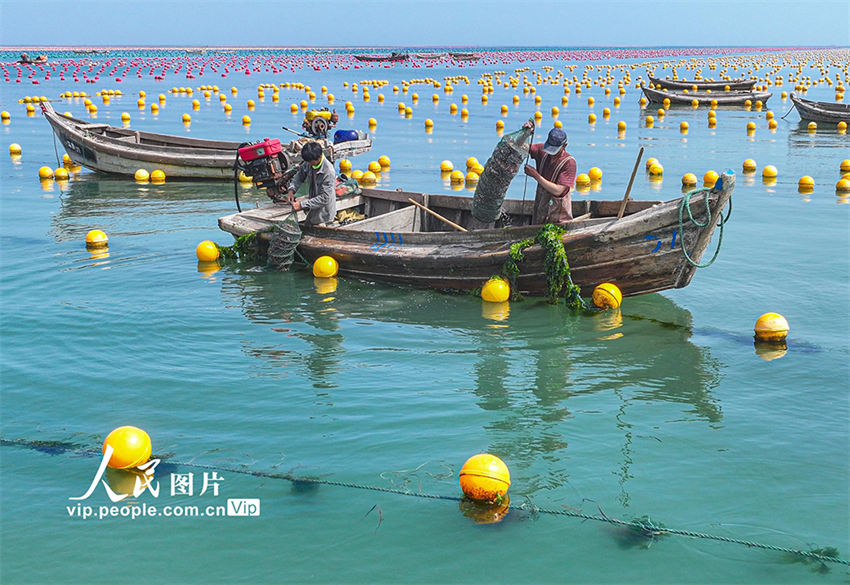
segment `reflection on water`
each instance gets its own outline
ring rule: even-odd
[[[722,410],[711,393],[720,381],[719,366],[707,350],[691,343],[691,314],[660,294],[630,299],[626,310],[600,313],[592,316],[573,315],[563,306],[555,307],[534,299],[504,307],[480,307],[482,300],[468,296],[453,296],[342,279],[325,292],[307,271],[284,273],[261,271],[224,276],[223,290],[251,321],[282,325],[273,329],[287,334],[276,347],[246,347],[246,352],[278,368],[292,368],[308,377],[315,388],[337,388],[347,365],[346,335],[350,344],[363,341],[352,335],[352,327],[363,331],[367,319],[371,336],[383,326],[403,324],[415,327],[379,349],[417,354],[427,361],[435,350],[420,340],[419,329],[444,330],[446,342],[437,353],[470,356],[469,381],[458,371],[458,389],[469,387],[478,407],[492,415],[485,426],[490,438],[488,448],[522,468],[541,458],[546,461],[547,475],[523,478],[526,494],[561,485],[568,476],[564,454],[568,446],[568,421],[575,417],[569,403],[599,393],[605,395],[604,405],[616,398],[612,416],[621,437],[621,457],[614,472],[620,482],[622,505],[628,506],[627,480],[631,479],[633,406],[649,403],[681,404],[686,417],[714,424],[721,422]],[[404,378],[420,376],[402,358],[395,375]],[[299,355],[286,337],[293,337],[307,342],[307,355]],[[495,309],[500,328],[492,328]],[[587,400],[575,403],[584,412]]]

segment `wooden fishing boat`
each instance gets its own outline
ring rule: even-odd
[[[170,178],[233,179],[235,158],[240,142],[201,139],[147,132],[111,126],[107,124],[87,122],[57,113],[50,103],[41,102],[42,110],[57,137],[74,163],[99,172],[132,176],[140,167],[147,170],[160,169]],[[364,153],[371,149],[372,139],[363,133],[359,139],[333,144],[326,139],[320,139],[326,155],[332,160]],[[290,143],[285,149],[289,164],[300,163],[300,147],[306,139],[300,139]]]
[[[368,62],[396,62],[408,60],[410,57],[407,53],[393,52],[389,55],[354,55],[354,58],[359,61]]]
[[[429,60],[438,60],[443,58],[447,56],[447,53],[417,53],[413,55],[418,59]]]
[[[338,199],[338,210],[354,208],[367,218],[346,225],[304,226],[298,250],[309,263],[326,254],[337,259],[341,274],[368,280],[380,280],[429,288],[470,290],[480,287],[491,275],[499,273],[508,257],[511,244],[536,235],[541,227],[529,225],[534,201],[505,200],[501,209],[508,220],[489,230],[447,231],[446,219],[460,225],[470,225],[472,197],[415,193],[364,188],[360,194]],[[627,296],[687,286],[709,244],[713,232],[736,184],[734,172],[726,171],[713,189],[696,192],[689,199],[681,198],[666,202],[629,200],[623,218],[617,219],[620,201],[573,200],[574,220],[566,224],[563,240],[575,284],[588,296],[599,282],[614,282]],[[267,230],[291,214],[290,205],[276,204],[219,218],[219,228],[237,237],[257,231],[261,246],[273,237]],[[524,294],[541,295],[546,294],[546,277],[543,266],[544,249],[536,244],[526,250],[516,285]],[[686,209],[680,226],[680,208],[687,203],[698,225],[690,220]],[[439,220],[410,200],[442,216]],[[682,251],[686,249],[693,262],[687,260]],[[299,221],[304,219],[304,212],[298,212]]]
[[[669,99],[671,104],[684,104],[691,105],[695,98],[702,104],[708,104],[715,99],[718,105],[745,105],[748,100],[754,105],[759,100],[764,105],[773,94],[765,91],[704,91],[668,91],[653,89],[643,85],[642,89],[649,102],[663,103],[665,99]]]
[[[845,104],[830,102],[822,102],[804,99],[791,92],[790,97],[792,102],[802,120],[819,122],[836,123],[843,121],[850,125],[850,104]]]
[[[17,63],[24,64],[42,64],[47,62],[48,58],[46,54],[39,55],[34,58],[30,58],[26,53],[22,53]]]
[[[480,59],[480,56],[474,53],[470,52],[449,52],[450,57],[455,60],[464,61],[472,61]]]
[[[727,87],[731,90],[752,90],[758,80],[752,79],[748,80],[740,79],[721,81],[691,80],[693,81],[683,80],[662,79],[651,76],[648,76],[650,82],[654,85],[656,89],[666,89],[677,90],[688,89],[722,91]]]

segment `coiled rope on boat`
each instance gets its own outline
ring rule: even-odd
[[[697,268],[702,268],[707,267],[714,263],[719,254],[723,240],[724,226],[731,216],[732,208],[732,200],[730,195],[729,202],[729,208],[725,217],[721,214],[718,220],[718,225],[720,229],[718,243],[713,256],[708,262],[702,263],[695,262],[691,257],[685,246],[684,229],[684,224],[683,219],[685,210],[687,210],[688,220],[700,229],[707,227],[711,221],[710,197],[707,194],[704,198],[707,218],[705,222],[698,221],[694,216],[691,210],[690,199],[695,195],[709,192],[713,189],[705,187],[692,190],[685,194],[682,199],[679,209],[678,223],[680,238],[680,245],[684,256],[688,263]]]
[[[510,509],[530,513],[534,516],[544,514],[590,520],[628,528],[637,533],[650,538],[668,535],[675,535],[722,542],[795,555],[802,559],[850,566],[850,561],[840,558],[837,551],[831,547],[806,551],[729,537],[663,526],[645,516],[628,521],[610,517],[599,508],[600,515],[589,514],[576,510],[541,508],[526,498],[526,502],[518,506],[512,505]],[[427,499],[457,502],[463,501],[462,497],[427,493],[402,489],[311,477],[301,477],[286,473],[270,472],[168,459],[160,455],[162,460],[170,465],[247,475],[255,477],[282,480],[301,485],[320,485],[368,491]],[[67,453],[100,458],[102,450],[82,448],[70,443],[55,441],[31,441],[23,439],[0,439],[0,446],[26,448],[54,455]]]

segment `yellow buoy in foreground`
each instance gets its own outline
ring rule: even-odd
[[[745,173],[751,173],[756,171],[757,167],[756,161],[752,159],[746,159],[743,163],[742,167]]]
[[[137,467],[148,461],[152,452],[151,440],[148,434],[142,429],[132,426],[123,426],[115,429],[105,438],[103,445],[103,453],[106,453],[107,446],[111,446],[113,451],[108,463],[109,467],[117,469],[128,469]]]
[[[778,173],[777,168],[773,165],[768,165],[763,168],[762,174],[763,178],[773,179],[777,177]]]
[[[459,475],[461,489],[466,496],[474,500],[485,501],[496,501],[506,494],[510,485],[510,476],[508,468],[501,459],[491,454],[481,453],[470,457],[464,464]]]
[[[452,171],[454,167],[452,162],[448,160],[445,160],[440,163],[440,168],[441,172],[450,172]]]
[[[844,173],[850,172],[850,159],[845,159],[847,160],[843,160],[840,164],[840,170],[843,174]]]
[[[208,239],[199,243],[196,248],[196,255],[198,260],[204,262],[209,262],[216,261],[219,257],[219,250],[216,244]]]
[[[789,326],[787,321],[781,314],[770,312],[762,315],[757,319],[754,328],[755,338],[762,341],[781,342],[785,339],[789,331]]]
[[[810,191],[814,189],[814,179],[810,176],[802,176],[798,181],[798,190],[805,191]]]
[[[103,231],[99,230],[92,230],[87,233],[85,240],[87,248],[100,248],[108,246],[108,237]]]
[[[150,180],[154,183],[164,183],[166,179],[166,176],[163,170],[158,169],[154,169],[150,174]]]
[[[510,286],[504,279],[497,277],[493,277],[486,282],[482,288],[481,292],[481,296],[484,301],[496,303],[507,301],[510,295]]]
[[[695,174],[691,173],[686,173],[682,178],[682,185],[690,187],[691,186],[695,186],[697,183],[697,178]]]
[[[338,265],[336,260],[330,256],[321,256],[314,261],[313,266],[313,273],[315,277],[323,278],[327,278],[336,276],[338,272]]]
[[[55,169],[53,175],[56,180],[61,181],[68,180],[69,176],[68,170],[63,167],[59,167]]]
[[[703,180],[705,187],[710,187],[714,186],[718,179],[719,175],[716,171],[710,170],[704,174]]]
[[[134,177],[135,181],[141,183],[145,183],[149,181],[150,175],[146,169],[139,169],[135,172]]]
[[[9,153],[10,155],[15,156],[20,155],[22,151],[20,144],[15,143],[11,143],[9,147]]]
[[[592,167],[587,174],[591,181],[600,181],[603,175],[602,170],[598,167]]]
[[[39,168],[38,173],[39,179],[44,180],[53,178],[53,170],[48,166],[44,166]]]
[[[344,158],[339,160],[339,166],[340,172],[344,173],[348,173],[351,169],[352,168],[352,164],[350,160]]]
[[[595,306],[604,309],[615,309],[619,307],[622,301],[622,294],[619,288],[614,283],[602,283],[595,288],[592,294],[592,299]]]

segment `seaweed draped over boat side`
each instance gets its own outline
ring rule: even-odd
[[[509,255],[502,268],[502,274],[508,279],[512,293],[512,300],[521,300],[522,296],[517,290],[516,279],[520,271],[518,264],[524,260],[524,250],[535,244],[539,244],[545,251],[544,268],[547,280],[547,301],[553,304],[557,304],[562,292],[565,297],[567,305],[572,311],[590,310],[580,295],[580,289],[572,282],[569,264],[563,243],[564,228],[551,224],[545,224],[534,237],[524,239],[511,245]]]

